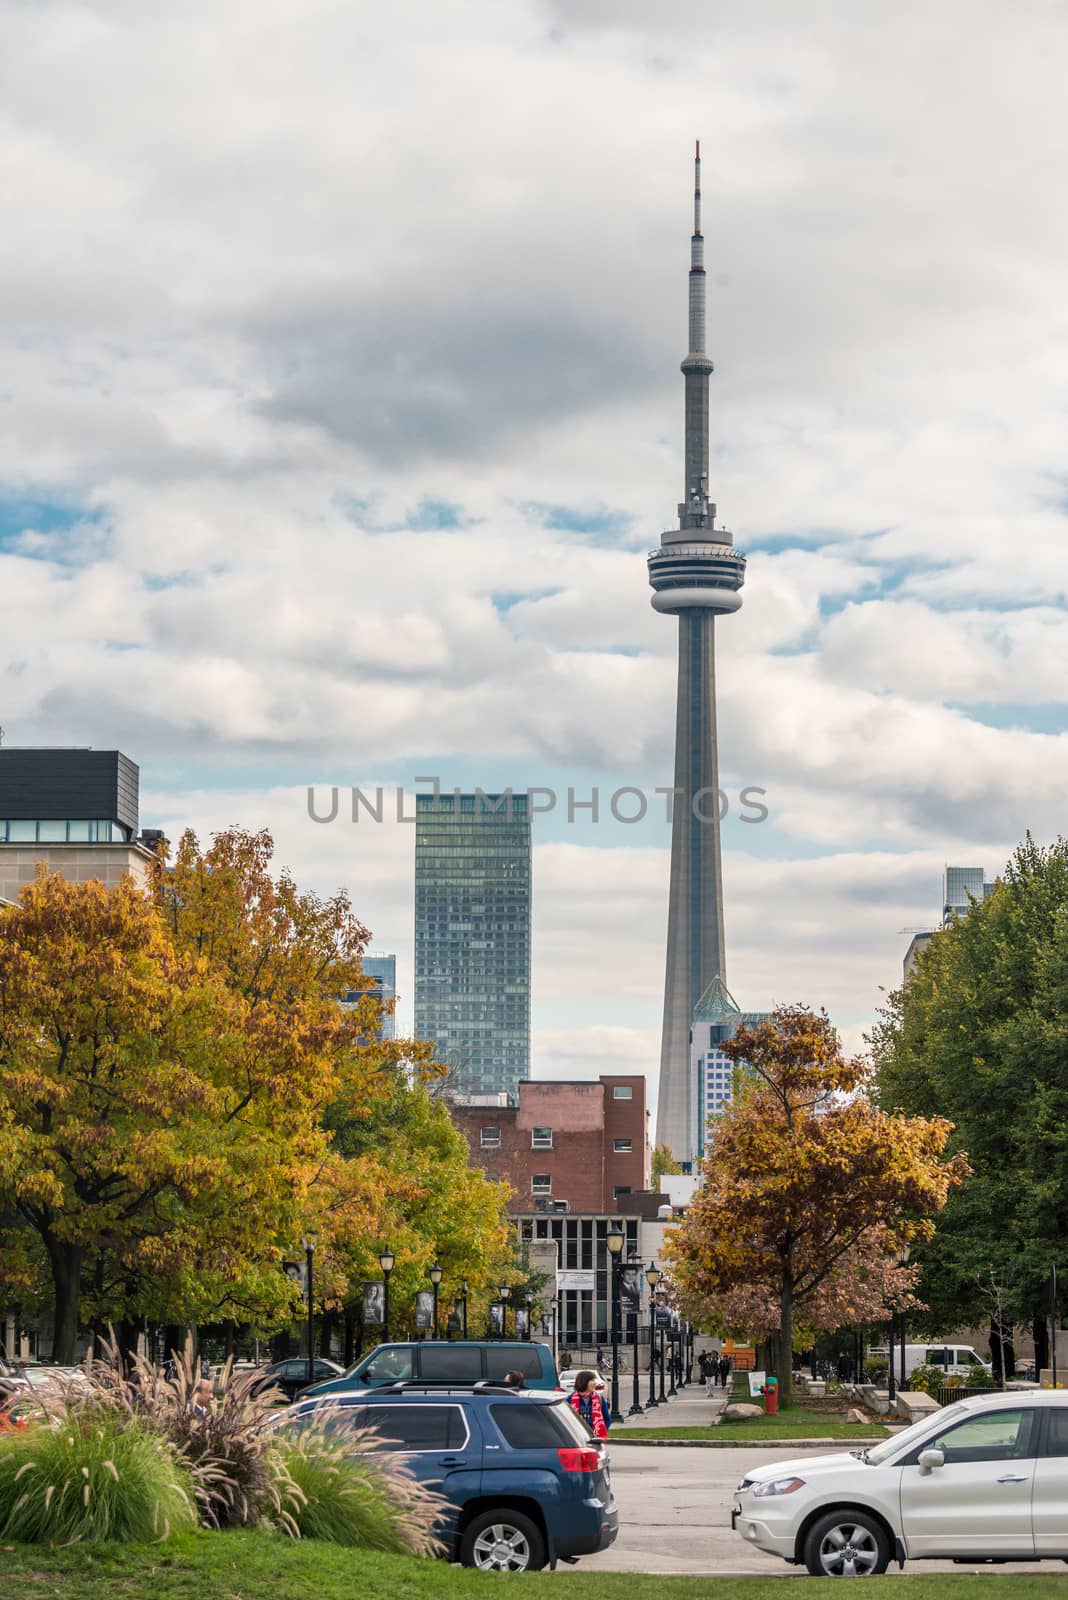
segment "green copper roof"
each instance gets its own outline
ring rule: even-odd
[[[742,1014],[739,1007],[727,989],[721,977],[717,974],[710,981],[694,1009],[693,1021],[717,1023],[740,1022]]]

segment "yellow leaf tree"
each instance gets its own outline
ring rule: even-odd
[[[739,1032],[724,1048],[742,1070],[735,1100],[714,1126],[698,1192],[669,1246],[681,1297],[696,1314],[769,1338],[784,1405],[792,1398],[792,1354],[795,1317],[811,1328],[837,1326],[852,1312],[861,1321],[890,1303],[892,1262],[899,1241],[925,1230],[969,1168],[963,1155],[942,1159],[951,1124],[939,1118],[892,1116],[876,1110],[864,1094],[868,1070],[863,1059],[846,1060],[827,1015],[796,1006],[777,1009],[771,1021]]]

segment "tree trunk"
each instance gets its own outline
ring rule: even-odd
[[[321,1320],[319,1339],[319,1356],[329,1359],[331,1354],[333,1331],[337,1319],[335,1310],[325,1311]]]
[[[81,1246],[50,1238],[45,1241],[49,1257],[54,1290],[54,1321],[52,1359],[57,1365],[71,1366],[76,1363],[80,1297],[82,1257]]]
[[[1036,1376],[1042,1369],[1050,1367],[1050,1346],[1048,1324],[1045,1316],[1033,1319],[1033,1337],[1035,1349],[1035,1356]]]
[[[792,1405],[793,1397],[793,1286],[792,1273],[784,1271],[782,1280],[780,1301],[781,1315],[776,1358],[780,1408],[786,1408]]]
[[[990,1332],[993,1373],[996,1381],[1002,1385],[1015,1374],[1015,1367],[1012,1324],[1001,1322],[996,1313],[991,1316]]]

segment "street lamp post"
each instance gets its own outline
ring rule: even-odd
[[[667,1400],[665,1389],[665,1354],[666,1326],[662,1319],[659,1330],[660,1361],[659,1382],[659,1404],[665,1404]],[[666,1311],[666,1307],[661,1309]]]
[[[379,1261],[383,1276],[384,1287],[383,1304],[383,1323],[382,1340],[385,1344],[389,1339],[390,1311],[390,1279],[395,1263],[395,1255],[387,1245],[379,1254]]]
[[[667,1393],[668,1398],[675,1397],[678,1392],[675,1383],[675,1369],[676,1365],[675,1354],[675,1347],[678,1329],[678,1313],[673,1311],[671,1318],[671,1326],[669,1335],[670,1345],[670,1355],[669,1359],[670,1365],[670,1381]]]
[[[462,1280],[461,1289],[462,1323],[462,1334],[465,1341],[468,1336],[468,1299],[469,1289],[466,1277]]]
[[[305,1233],[302,1240],[306,1258],[307,1298],[307,1382],[310,1387],[314,1381],[313,1295],[313,1268],[314,1252],[318,1237],[316,1229],[308,1228]]]
[[[650,1320],[649,1394],[646,1409],[657,1406],[659,1402],[656,1396],[656,1364],[654,1358],[656,1339],[656,1308],[654,1296],[663,1274],[653,1261],[648,1267],[645,1274],[649,1290]]]
[[[507,1338],[507,1304],[510,1294],[510,1285],[506,1284],[501,1284],[498,1291],[502,1309],[502,1336]]]
[[[639,1347],[640,1294],[633,1313],[632,1363],[633,1367],[632,1382],[632,1402],[628,1412],[628,1416],[640,1415],[643,1410],[640,1400]],[[640,1279],[636,1276],[641,1263],[632,1257],[635,1281],[640,1292]]]
[[[606,1233],[606,1245],[609,1252],[611,1316],[612,1371],[611,1378],[611,1422],[616,1423],[622,1421],[619,1400],[619,1263],[625,1240],[625,1234],[619,1223],[615,1221]]]
[[[907,1355],[905,1346],[907,1330],[907,1314],[904,1308],[900,1311],[900,1374],[899,1389],[903,1391],[907,1388],[906,1361]],[[897,1263],[898,1270],[904,1270],[908,1264],[910,1253],[910,1248],[907,1242],[900,1247]]]
[[[528,1290],[525,1295],[524,1299],[527,1316],[525,1335],[526,1342],[530,1342],[532,1337],[531,1328],[532,1309],[534,1302],[534,1297],[532,1292]]]
[[[434,1339],[438,1339],[438,1312],[439,1290],[443,1275],[443,1271],[437,1259],[428,1273],[432,1284],[433,1298],[432,1334]]]

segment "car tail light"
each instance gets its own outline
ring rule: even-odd
[[[574,1448],[566,1447],[558,1449],[558,1458],[563,1469],[569,1472],[584,1473],[597,1471],[602,1463],[600,1453],[597,1449],[580,1447]]]

